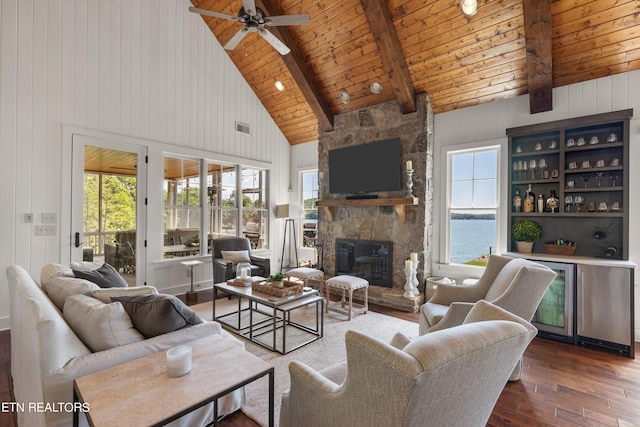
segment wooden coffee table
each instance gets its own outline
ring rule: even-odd
[[[189,343],[192,347],[192,372],[179,378],[169,378],[166,373],[166,351],[162,351],[109,368],[74,380],[74,401],[89,405],[89,410],[86,414],[90,424],[95,427],[120,425],[159,426],[175,420],[188,413],[214,401],[214,425],[217,425],[218,413],[217,399],[268,374],[269,380],[269,427],[274,425],[274,367],[220,335],[211,335]],[[73,426],[78,426],[79,414],[74,412]]]

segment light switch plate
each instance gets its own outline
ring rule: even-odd
[[[42,222],[46,224],[53,224],[57,222],[57,216],[55,212],[46,212],[42,213]]]

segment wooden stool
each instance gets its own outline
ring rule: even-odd
[[[347,315],[350,321],[353,314],[362,313],[366,313],[368,308],[368,281],[362,278],[345,275],[341,275],[329,279],[325,282],[326,296],[327,302],[326,307],[326,311],[332,311]],[[353,304],[353,291],[364,287],[364,297],[363,304]],[[342,296],[341,301],[330,303],[330,288],[336,288],[342,290]],[[345,301],[345,294],[348,290],[348,301]],[[348,303],[348,308],[344,308],[346,303]]]
[[[323,295],[324,272],[320,270],[314,268],[306,267],[299,267],[290,270],[286,272],[286,277],[294,277],[300,279],[304,282],[304,286],[309,286],[309,282],[317,282],[320,295]]]

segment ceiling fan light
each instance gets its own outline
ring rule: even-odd
[[[345,93],[344,91],[340,93],[340,101],[344,104],[348,104],[350,101],[350,96],[346,91]]]
[[[383,89],[382,85],[378,82],[373,82],[370,86],[370,90],[373,94],[377,94],[376,95],[381,93]]]
[[[283,91],[285,90],[285,86],[284,85],[281,81],[277,80],[275,82],[275,86],[277,90],[282,92]]]
[[[464,15],[468,16],[472,16],[476,13],[478,8],[478,4],[477,0],[461,0],[460,6],[462,11]]]

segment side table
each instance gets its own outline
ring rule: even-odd
[[[175,420],[192,411],[213,402],[214,406],[214,420],[213,425],[217,426],[219,398],[260,378],[269,375],[269,427],[274,426],[274,367],[219,335],[211,335],[188,343],[192,348],[192,372],[181,377],[169,378],[166,372],[166,351],[162,351],[75,379],[73,383],[74,401],[86,404],[89,408],[86,416],[91,426],[131,426],[136,425],[159,426]],[[79,414],[74,412],[73,426],[78,426]]]
[[[182,261],[181,264],[187,266],[191,268],[190,277],[190,291],[186,292],[186,302],[197,302],[197,293],[194,289],[194,270],[193,270],[195,266],[203,264],[203,262],[198,260],[189,260],[187,261]]]

